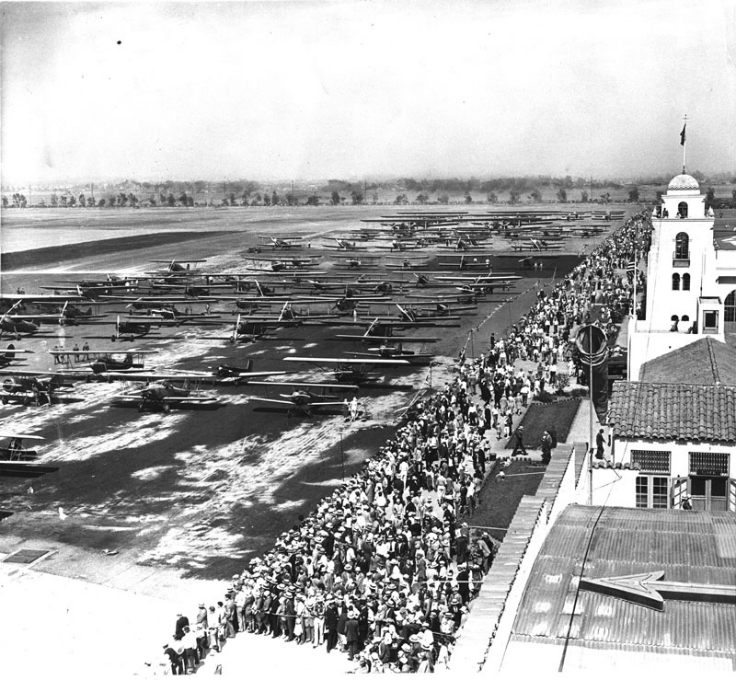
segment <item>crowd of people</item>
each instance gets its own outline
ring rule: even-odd
[[[625,274],[617,279],[615,272],[648,248],[645,214],[631,218],[547,294],[540,289],[536,303],[502,339],[490,338],[490,351],[469,362],[462,352],[458,373],[445,387],[413,405],[397,434],[364,463],[361,470],[276,541],[274,549],[251,560],[242,573],[236,574],[222,600],[208,607],[201,602],[195,621],[179,614],[172,640],[164,648],[173,674],[194,672],[205,654],[220,652],[224,641],[244,632],[345,653],[356,662],[356,672],[428,672],[448,667],[455,641],[497,548],[487,532],[472,532],[467,521],[474,513],[480,489],[489,470],[491,437],[511,437],[515,418],[545,386],[557,384],[556,364],[569,356],[573,326],[586,322],[592,303],[603,306],[597,322],[612,332],[613,316],[630,311],[632,281]],[[539,445],[547,463],[556,444],[556,432],[546,432]],[[536,371],[514,370],[516,358],[531,359],[537,366]],[[516,437],[524,453],[523,435]]]

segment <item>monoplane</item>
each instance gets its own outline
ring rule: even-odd
[[[358,386],[338,383],[298,382],[263,382],[250,382],[249,385],[258,385],[270,388],[293,388],[291,394],[280,394],[280,399],[264,397],[250,397],[251,401],[288,406],[287,416],[291,416],[300,412],[310,418],[316,410],[326,408],[344,407],[344,401],[339,401],[327,394],[329,392],[354,392],[358,391]]]

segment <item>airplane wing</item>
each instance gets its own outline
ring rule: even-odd
[[[288,382],[266,381],[250,381],[248,385],[254,385],[270,387],[291,387],[307,389],[320,388],[325,388],[334,389],[338,391],[352,391],[354,392],[359,390],[358,386],[334,382]]]
[[[21,433],[4,430],[0,432],[0,438],[13,438],[26,440],[43,441],[45,440],[45,437],[40,436],[26,433]]]
[[[317,364],[353,364],[358,363],[364,365],[387,366],[409,365],[409,362],[404,360],[384,359],[368,359],[356,361],[348,359],[331,358],[295,357],[292,356],[283,358],[283,361],[292,362],[303,362]],[[394,341],[398,338],[392,338]]]
[[[294,406],[293,402],[289,400],[277,399],[266,398],[260,397],[250,397],[250,400],[254,401],[279,404],[283,405]]]
[[[345,340],[343,339],[352,340],[377,341],[390,341],[406,343],[431,343],[438,342],[440,338],[426,337],[394,336],[372,335],[360,335],[336,334],[333,339]]]

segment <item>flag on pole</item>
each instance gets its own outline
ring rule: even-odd
[[[686,122],[682,130],[680,135],[681,137],[681,145],[685,146],[686,136]]]
[[[632,259],[628,262],[627,267],[627,273],[631,273],[633,274],[637,269],[636,261]]]

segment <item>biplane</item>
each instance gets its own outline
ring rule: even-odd
[[[54,403],[67,403],[84,400],[81,398],[68,396],[73,392],[73,388],[65,377],[57,373],[26,371],[27,372],[1,373],[6,376],[2,384],[2,393],[0,400],[4,406],[12,402],[28,406],[32,405],[39,406],[46,404],[50,406]]]
[[[58,471],[58,467],[38,464],[34,462],[37,458],[38,454],[35,449],[27,449],[23,444],[23,440],[30,440],[34,442],[44,441],[44,437],[32,434],[1,431],[0,438],[9,440],[5,443],[0,444],[0,477],[27,478],[37,478],[45,474]]]
[[[90,361],[86,366],[96,375],[101,375],[111,372],[144,370],[143,357],[148,354],[158,353],[158,350],[148,350],[138,349],[111,351],[86,350],[53,350],[49,352],[57,362],[65,365],[68,369],[72,369],[72,364],[78,364],[82,361]]]
[[[319,266],[319,258],[281,258],[277,259],[248,257],[247,260],[254,263],[262,263],[250,266],[246,266],[246,270],[251,271],[257,271],[267,273],[277,273],[288,270],[297,270]]]
[[[158,410],[168,414],[172,408],[216,408],[219,404],[215,396],[197,391],[193,392],[186,386],[180,387],[174,386],[174,381],[182,379],[178,377],[170,377],[150,383],[141,389],[125,392],[113,398],[111,404],[118,406],[136,406],[139,413],[148,410]]]
[[[122,322],[118,315],[115,325],[115,329],[113,333],[110,337],[111,342],[119,341],[132,341],[151,334],[151,329],[153,325],[159,325],[148,321],[133,321],[123,320]]]
[[[148,273],[154,276],[172,277],[193,276],[198,275],[200,270],[195,266],[206,261],[201,259],[185,260],[180,260],[172,259],[171,261],[165,260],[153,260],[153,264],[165,264],[167,267]]]
[[[37,335],[40,329],[39,327],[42,320],[52,320],[58,322],[60,317],[57,315],[50,316],[40,315],[10,315],[22,303],[18,301],[6,312],[0,318],[0,338],[4,333],[13,335],[17,341],[20,339],[20,334],[29,335]]]
[[[329,339],[336,340],[353,340],[373,344],[400,339],[403,342],[426,343],[438,342],[440,338],[432,337],[414,337],[398,336],[394,335],[394,330],[407,327],[412,327],[421,325],[430,326],[435,326],[435,323],[424,323],[416,320],[404,321],[396,321],[389,317],[376,317],[368,326],[364,333],[359,335],[353,334],[337,334]]]
[[[377,267],[380,256],[376,255],[360,254],[361,255],[349,256],[340,256],[338,255],[332,256],[333,262],[335,267],[356,270],[367,268]]]
[[[381,382],[380,378],[373,373],[378,369],[410,366],[409,362],[403,359],[354,359],[329,357],[325,358],[309,357],[297,357],[291,356],[282,359],[287,362],[296,362],[312,364],[321,372],[332,374],[335,380],[340,383],[356,384],[377,383]]]
[[[429,264],[429,257],[425,256],[417,258],[404,257],[400,258],[390,257],[390,256],[386,258],[385,267],[391,269],[400,269],[404,270],[411,269],[418,269],[427,268]]]
[[[0,351],[0,368],[5,368],[13,364],[25,361],[24,359],[18,358],[17,354],[32,354],[32,350],[18,350],[11,342],[5,351]]]
[[[290,303],[286,302],[278,315],[243,315],[239,314],[235,323],[231,335],[227,338],[233,345],[242,340],[248,340],[252,342],[266,335],[269,329],[287,326],[293,326],[302,324],[302,320],[294,311],[291,307]]]
[[[302,244],[297,242],[302,240],[302,236],[260,236],[260,244],[264,247],[269,247],[275,250],[283,250],[298,249],[302,248]]]
[[[478,268],[490,270],[492,267],[492,253],[488,252],[476,252],[471,255],[459,254],[444,254],[438,253],[437,258],[437,266],[440,268],[455,268],[461,270],[474,268]]]
[[[281,406],[288,406],[287,417],[299,413],[311,417],[317,409],[344,407],[344,401],[330,400],[331,396],[325,393],[330,392],[354,392],[358,390],[358,386],[349,384],[316,382],[271,382],[265,381],[259,382],[251,381],[249,385],[256,385],[279,388],[293,388],[291,394],[280,394],[280,399],[264,397],[250,397],[251,401],[274,404]],[[322,393],[317,393],[318,389]]]
[[[328,243],[324,244],[324,247],[330,249],[336,249],[340,251],[349,251],[366,250],[368,247],[359,245],[354,241],[342,238],[334,238],[335,244]]]

